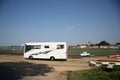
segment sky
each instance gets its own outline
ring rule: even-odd
[[[88,43],[89,41],[92,43],[99,43],[99,42],[104,40],[108,42],[113,44],[117,42],[120,42],[120,1],[118,0],[0,0],[0,45],[21,45],[27,42],[52,42],[56,41],[61,42],[67,42],[68,45],[72,45]]]

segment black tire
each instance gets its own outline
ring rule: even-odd
[[[55,60],[55,57],[51,56],[53,57],[50,57],[50,60],[53,61]]]
[[[33,57],[34,56],[29,56],[29,60],[30,58],[32,61]]]

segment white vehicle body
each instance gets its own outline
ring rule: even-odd
[[[82,52],[81,54],[80,52],[80,56],[90,56],[90,53],[86,52]]]
[[[66,61],[67,57],[67,46],[65,42],[32,42],[28,43],[25,43],[24,46],[24,58],[28,58],[32,59],[36,58],[34,59],[52,59],[50,60],[59,59],[65,59]]]
[[[89,65],[94,67],[94,66],[98,67],[105,66],[107,68],[113,68],[120,67],[120,61],[116,60],[91,60],[90,62],[89,60]]]

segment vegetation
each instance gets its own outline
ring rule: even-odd
[[[78,71],[68,71],[67,74],[67,80],[120,80],[120,75],[119,77],[120,73],[120,69],[114,70],[116,69],[111,69],[97,68],[93,68],[93,69]]]
[[[120,42],[118,42],[114,45],[120,45]]]
[[[105,41],[102,41],[96,45],[98,45],[98,47],[103,46],[107,46],[111,45],[111,44]]]
[[[105,41],[101,41],[98,45],[102,46],[100,45],[105,46],[109,45],[111,44]]]
[[[99,48],[82,48],[84,49],[76,48],[68,48],[68,55],[70,56],[74,56],[72,55],[80,57],[77,55],[80,55],[81,52],[86,51],[90,53],[92,54],[90,55],[101,56],[107,56],[111,54],[120,54],[120,47],[119,49],[105,48],[107,49]],[[2,54],[9,53],[7,54],[11,53],[9,54],[18,53],[22,53],[23,55],[23,47],[19,46],[0,46],[0,54]],[[117,42],[117,44],[118,44],[118,43]]]
[[[0,46],[0,54],[12,54],[15,53],[13,54],[18,53],[23,53],[23,47],[19,46]]]
[[[90,55],[101,56],[107,56],[111,54],[119,54],[120,53],[120,49],[116,49],[108,48],[105,49],[101,48],[82,48],[84,49],[76,48],[69,48],[68,50],[68,54],[71,55],[77,55],[75,56],[80,55],[81,52],[86,51],[90,53],[92,54]]]

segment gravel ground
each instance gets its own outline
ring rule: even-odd
[[[102,59],[106,59],[108,58],[103,56],[99,57],[82,57],[78,59],[74,58],[76,59],[68,58],[68,60],[66,61],[57,61],[41,60],[28,60],[24,59],[22,55],[12,55],[6,54],[8,55],[0,54],[0,80],[65,80],[67,79],[66,75],[66,71],[70,71],[79,70],[88,69],[90,68],[88,64],[89,59],[90,60]]]

